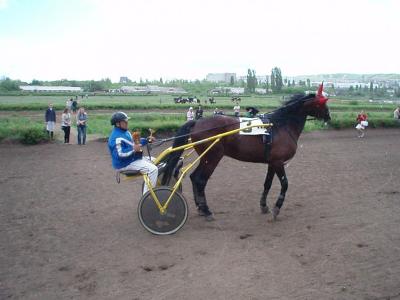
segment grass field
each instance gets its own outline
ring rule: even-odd
[[[79,99],[81,105],[88,109],[174,109],[178,110],[185,109],[196,104],[175,104],[173,101],[173,96],[167,95],[161,95],[157,96],[152,95],[148,96],[92,96],[87,99]],[[46,110],[48,103],[53,103],[55,108],[58,110],[64,109],[68,97],[64,96],[0,96],[0,111],[5,111],[14,110],[18,111],[29,110]],[[364,109],[370,111],[393,111],[396,104],[380,103],[381,102],[372,103],[364,100],[330,99],[329,104],[330,108],[336,110],[351,110]],[[241,106],[255,106],[264,110],[272,109],[278,107],[284,98],[280,95],[272,95],[270,96],[260,96],[242,97]],[[232,110],[234,104],[231,100],[231,97],[215,97],[216,103],[212,105],[203,103],[206,98],[201,99],[202,106],[207,109],[214,109],[215,107]]]
[[[159,133],[171,134],[184,123],[186,112],[189,106],[196,106],[192,104],[175,104],[172,96],[163,95],[159,96],[151,96],[96,96],[83,99],[79,99],[81,103],[88,111],[89,116],[88,129],[88,134],[96,134],[100,136],[108,136],[111,129],[109,119],[112,111],[126,110],[134,121],[130,123],[132,129],[139,129],[146,133],[148,128],[153,128]],[[51,101],[60,116],[68,97],[62,96],[0,96],[0,140],[10,138],[31,144],[46,138],[44,127],[44,112],[47,106]],[[319,121],[307,121],[305,131],[333,128],[337,129],[354,127],[357,114],[363,109],[369,114],[370,127],[396,127],[400,124],[393,119],[393,111],[397,105],[386,103],[373,102],[358,100],[332,99],[328,101],[333,121],[326,125]],[[244,106],[257,106],[261,112],[269,112],[280,106],[283,100],[282,96],[254,96],[250,97],[243,97],[240,104],[244,114]],[[212,105],[204,105],[204,99],[200,100],[206,115],[212,115],[213,110],[217,107],[224,110],[225,114],[233,114],[233,104],[230,97],[215,97],[217,103]]]

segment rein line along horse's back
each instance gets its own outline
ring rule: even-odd
[[[295,95],[281,107],[267,115],[269,121],[273,123],[273,139],[267,157],[263,140],[258,136],[234,134],[223,138],[202,157],[198,166],[190,176],[193,186],[194,200],[200,214],[212,220],[212,213],[207,204],[205,193],[205,188],[210,177],[221,159],[225,155],[241,161],[268,164],[268,171],[265,179],[264,188],[260,201],[261,212],[266,214],[269,210],[266,201],[275,173],[279,179],[281,184],[280,194],[272,211],[275,220],[283,204],[288,186],[288,182],[284,167],[285,163],[295,156],[297,148],[297,142],[306,122],[307,115],[326,122],[330,120],[330,114],[326,103],[328,99],[323,94],[323,85],[321,84],[318,90],[317,94]],[[196,121],[188,121],[178,130],[176,139],[173,144],[173,148],[184,145],[188,142],[189,135],[194,142],[232,130],[240,128],[239,118],[219,115],[208,118],[203,118]],[[173,175],[183,150],[173,152],[165,158],[166,163],[166,170],[162,179],[162,184],[167,184]],[[201,154],[211,143],[206,143],[195,146],[196,153]]]

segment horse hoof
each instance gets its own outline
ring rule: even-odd
[[[208,222],[215,221],[215,217],[214,219],[213,215],[207,215],[206,217],[205,215],[205,220]]]
[[[279,216],[280,210],[278,207],[274,207],[272,210],[272,212],[273,220],[276,221],[278,214]]]
[[[260,209],[262,214],[266,214],[269,213],[269,210],[268,206],[260,206]]]

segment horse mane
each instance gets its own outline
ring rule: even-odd
[[[315,93],[306,94],[296,94],[292,96],[289,100],[283,102],[283,105],[274,111],[268,114],[268,118],[275,124],[279,126],[283,125],[292,120],[295,121],[300,117],[296,113],[303,105],[304,101],[315,98]]]
[[[282,107],[294,104],[305,101],[306,100],[310,99],[315,98],[316,95],[313,93],[306,94],[302,93],[300,94],[296,94],[291,96],[290,99],[284,102]]]

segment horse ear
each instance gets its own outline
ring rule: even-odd
[[[322,91],[323,93],[323,82],[322,82],[319,87],[317,94],[318,98],[319,97],[323,96]]]
[[[328,98],[323,95],[323,83],[322,81],[321,85],[320,85],[316,96],[317,100],[320,105],[324,105],[328,100]]]

